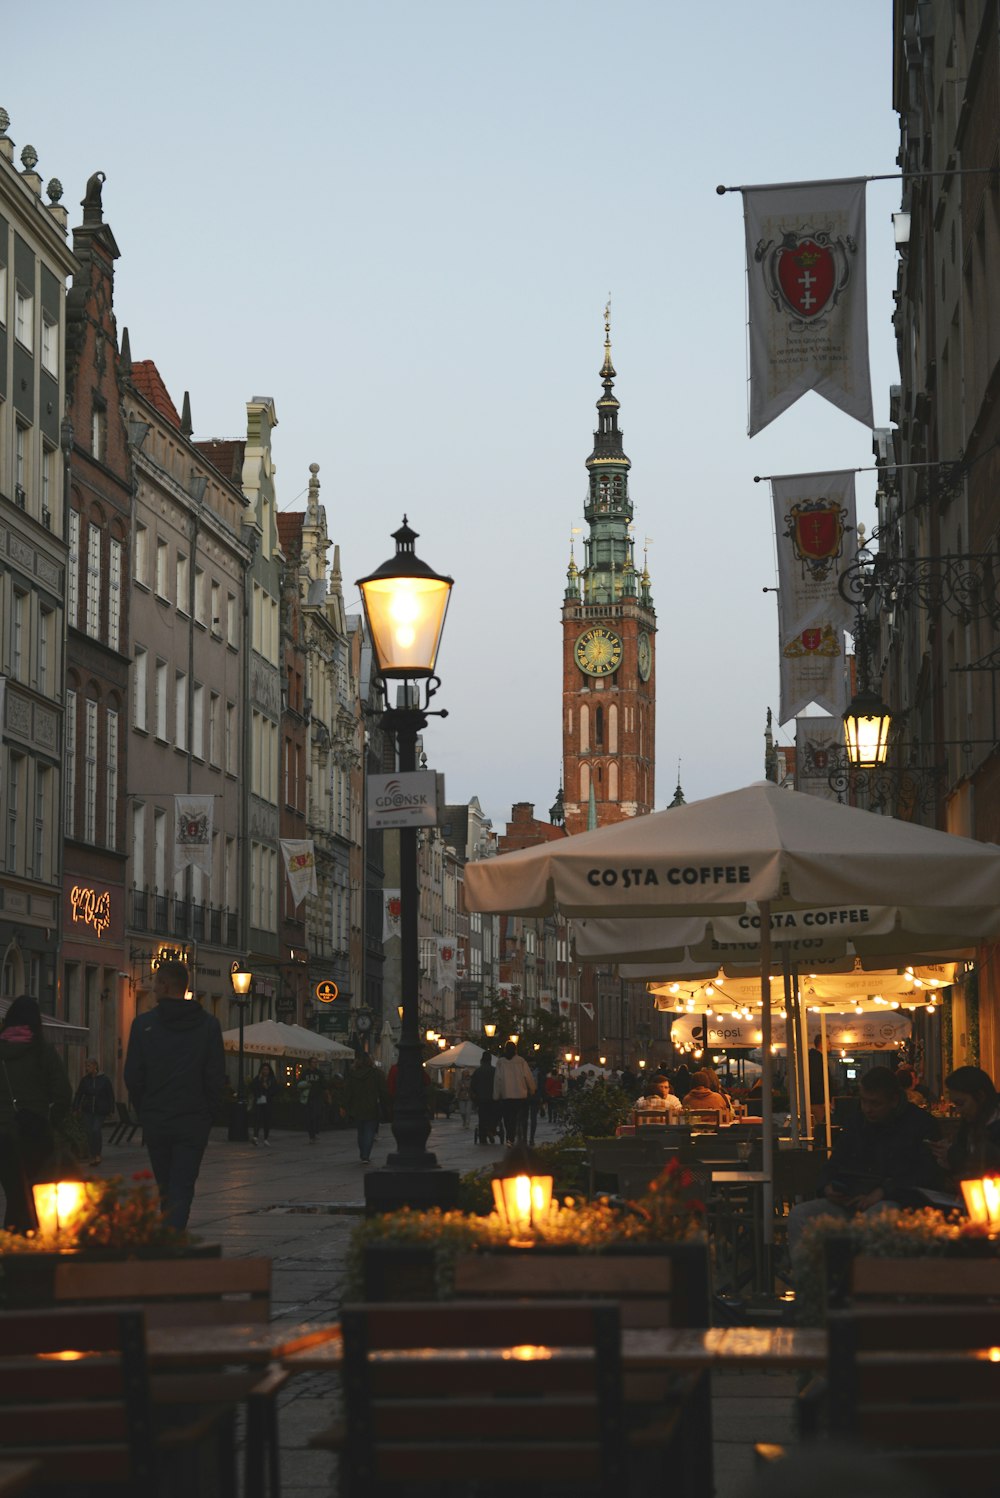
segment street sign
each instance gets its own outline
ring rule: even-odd
[[[314,991],[316,999],[323,1003],[332,1003],[337,999],[339,992],[338,985],[331,980],[323,980],[317,984]]]
[[[412,771],[386,775],[374,773],[368,777],[368,824],[371,829],[386,829],[436,825],[438,821],[438,777],[434,771]]]

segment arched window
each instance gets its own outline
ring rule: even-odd
[[[597,706],[595,710],[595,747],[599,749],[603,746],[604,736],[604,710],[602,706]]]
[[[585,802],[589,799],[590,789],[590,765],[584,762],[580,767],[580,798],[581,802]]]
[[[616,704],[610,704],[608,712],[608,749],[611,754],[616,754],[618,750],[618,708]]]
[[[580,709],[580,748],[581,752],[588,752],[590,748],[590,720],[589,707],[583,704]]]
[[[618,801],[618,781],[619,777],[618,766],[616,762],[610,762],[608,769],[608,789],[607,796],[610,801]]]

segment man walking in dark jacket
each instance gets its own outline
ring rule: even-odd
[[[131,1028],[124,1070],[125,1083],[143,1128],[144,1138],[167,1223],[180,1230],[187,1226],[199,1169],[225,1080],[223,1041],[219,1022],[188,997],[188,969],[184,963],[169,961],[160,964],[152,979],[157,1008],[137,1016]]]

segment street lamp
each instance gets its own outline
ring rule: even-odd
[[[483,1024],[483,1031],[485,1036],[488,1040],[492,1040],[495,1036],[497,1027],[496,1023],[489,1022]]]
[[[235,1003],[237,1004],[239,1029],[238,1052],[237,1094],[230,1108],[228,1138],[230,1142],[246,1142],[249,1136],[244,1073],[244,1030],[246,1006],[250,1001],[250,992],[253,980],[253,973],[245,962],[234,960],[231,970],[231,981]]]
[[[358,581],[385,705],[383,724],[396,737],[399,773],[416,772],[416,742],[430,715],[429,702],[440,684],[435,669],[453,579],[436,572],[414,554],[416,536],[405,518],[394,535],[396,553],[374,572]],[[389,1155],[386,1168],[365,1175],[366,1200],[371,1209],[391,1209],[401,1205],[453,1205],[457,1197],[458,1173],[437,1171],[437,1158],[425,1148],[431,1125],[427,1114],[418,1013],[420,971],[418,929],[417,828],[405,825],[399,829],[401,972],[402,1011],[395,1101],[392,1128],[398,1151]],[[400,682],[395,708],[389,702],[388,683]],[[424,682],[424,701],[420,703],[420,682]]]

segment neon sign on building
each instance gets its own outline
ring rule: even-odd
[[[99,894],[92,888],[74,884],[70,893],[70,900],[73,923],[91,927],[98,938],[102,937],[109,928],[111,920],[110,894],[107,890]]]

